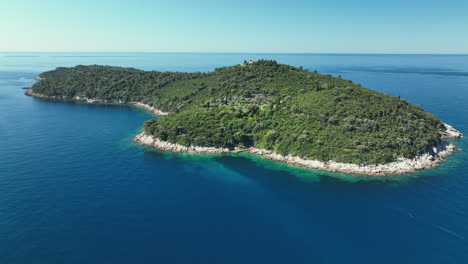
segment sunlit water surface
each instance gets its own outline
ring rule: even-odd
[[[67,53],[0,53],[0,263],[249,263],[468,263],[468,144],[466,138],[453,142],[462,149],[437,168],[399,177],[376,180],[294,167],[244,154],[223,156],[175,154],[146,149],[132,142],[131,138],[140,131],[141,123],[153,117],[148,113],[133,107],[45,101],[24,96],[21,87],[31,85],[39,73],[60,66],[99,64],[134,67],[146,70],[177,71],[210,71],[219,66],[238,64],[245,59],[275,59],[280,62],[335,75],[341,75],[374,90],[402,97],[426,109],[463,132],[468,133],[468,56],[390,55],[247,54]]]

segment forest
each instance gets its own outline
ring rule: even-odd
[[[49,96],[64,96],[71,99],[77,96],[95,99],[112,100],[121,100],[125,102],[141,102],[171,114],[166,116],[149,120],[142,125],[145,132],[163,140],[184,145],[232,148],[239,147],[245,148],[252,147],[273,150],[280,154],[298,156],[302,158],[362,164],[388,163],[399,157],[412,158],[426,151],[440,142],[444,124],[435,116],[401,98],[376,92],[339,76],[335,77],[269,60],[249,61],[234,66],[218,68],[208,73],[193,73],[146,71],[130,68],[92,65],[67,68],[62,67],[40,74],[41,79],[32,86],[33,92]]]

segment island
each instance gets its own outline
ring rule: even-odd
[[[370,175],[385,175],[400,174],[433,167],[457,148],[446,138],[461,138],[462,133],[442,122],[439,118],[402,98],[380,93],[343,78],[278,63],[272,60],[250,61],[228,67],[221,67],[207,73],[145,71],[132,68],[93,65],[89,66],[61,67],[40,74],[35,83],[25,94],[40,98],[85,101],[91,103],[131,104],[151,111],[160,117],[146,121],[141,128],[143,132],[135,137],[135,142],[165,151],[220,154],[246,151],[266,158],[300,166],[330,171]]]

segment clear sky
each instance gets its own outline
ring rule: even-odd
[[[321,53],[445,53],[468,54],[468,0],[395,0],[389,1],[329,0],[325,1],[305,0],[229,0],[196,0],[192,1],[172,0],[139,1],[135,0],[59,0],[24,1],[20,0],[0,0],[0,51],[49,51],[120,52],[240,52]]]

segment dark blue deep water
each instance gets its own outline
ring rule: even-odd
[[[141,124],[152,116],[148,113],[132,107],[44,101],[25,96],[21,87],[31,85],[39,73],[60,66],[73,66],[79,64],[102,64],[134,67],[147,70],[194,71],[211,71],[216,67],[240,63],[245,59],[264,58],[342,76],[375,90],[405,98],[431,112],[468,135],[468,56],[421,55],[214,54],[32,53],[0,53],[0,264],[42,263],[333,263],[468,263],[468,141],[464,139],[453,141],[465,151],[458,152],[437,168],[399,177],[375,180],[293,167],[247,155],[221,156],[174,154],[146,149],[132,142],[131,138],[140,131]]]

